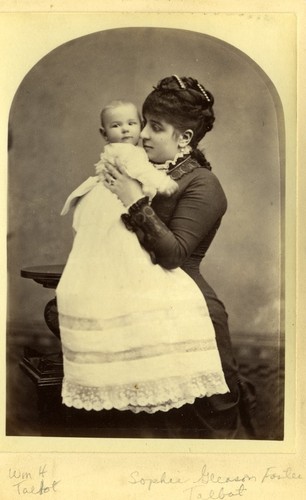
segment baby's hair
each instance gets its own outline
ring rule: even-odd
[[[213,95],[201,84],[196,79],[189,77],[180,77],[176,75],[172,75],[161,80],[151,93],[147,97],[144,102],[142,111],[144,116],[147,114],[153,114],[169,123],[181,133],[190,128],[193,132],[193,136],[190,142],[190,145],[194,150],[201,164],[210,167],[204,156],[196,149],[200,140],[204,137],[206,133],[212,129],[215,118],[213,109],[214,99]]]
[[[104,122],[103,120],[106,112],[111,109],[124,105],[130,105],[134,106],[137,112],[140,122],[142,122],[142,120],[139,112],[136,106],[133,102],[127,100],[121,99],[114,99],[116,100],[112,100],[103,107],[100,114],[101,125],[104,126]]]

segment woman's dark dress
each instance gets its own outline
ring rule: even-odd
[[[188,157],[170,171],[170,175],[179,185],[178,191],[169,198],[157,195],[150,206],[145,198],[129,208],[129,217],[122,217],[128,228],[136,232],[142,245],[150,254],[153,262],[169,269],[180,267],[194,279],[204,295],[216,333],[216,339],[226,380],[231,392],[225,395],[216,395],[209,398],[197,399],[195,405],[186,405],[180,410],[171,410],[161,417],[173,429],[176,425],[188,437],[196,436],[203,437],[233,437],[237,426],[239,393],[238,386],[238,370],[233,356],[226,311],[223,304],[218,298],[213,290],[200,274],[199,266],[217,231],[227,207],[226,197],[216,176],[208,168],[202,167],[194,158]],[[194,426],[202,427],[198,433]]]

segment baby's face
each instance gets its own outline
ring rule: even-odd
[[[141,125],[137,110],[135,106],[131,104],[123,104],[107,110],[104,115],[103,120],[103,124],[104,134],[110,143],[130,143],[134,145],[138,144],[141,129]]]

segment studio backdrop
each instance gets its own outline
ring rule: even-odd
[[[200,145],[224,189],[228,200],[228,209],[220,229],[200,269],[226,305],[232,332],[256,335],[271,334],[276,340],[280,333],[281,290],[282,222],[284,163],[284,132],[282,106],[273,83],[255,62],[235,47],[216,38],[185,30],[153,28],[120,28],[95,33],[75,39],[56,48],[37,63],[21,82],[11,106],[9,129],[9,159],[8,322],[11,327],[41,331],[45,329],[43,317],[44,306],[54,293],[20,277],[21,267],[65,263],[72,243],[71,215],[61,217],[60,213],[67,195],[90,175],[94,175],[94,167],[104,146],[99,130],[100,109],[111,99],[123,98],[135,102],[140,110],[143,100],[161,78],[173,74],[195,77],[214,94],[216,122],[213,129]]]

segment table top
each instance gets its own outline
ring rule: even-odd
[[[25,278],[31,279],[47,288],[56,288],[57,285],[61,277],[64,267],[64,265],[60,264],[54,265],[44,265],[28,267],[22,268],[20,272],[21,276]]]

